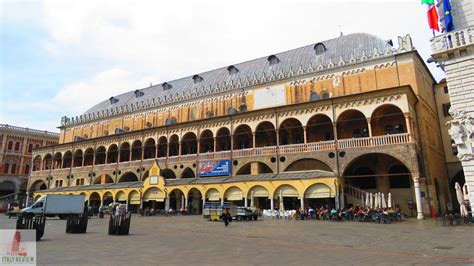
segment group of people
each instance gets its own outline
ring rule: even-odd
[[[402,213],[399,207],[397,206],[394,208],[376,208],[362,207],[358,205],[348,208],[340,208],[330,207],[326,205],[319,208],[313,208],[313,207],[302,209],[302,208],[295,210],[291,211],[290,219],[294,220],[315,219],[320,220],[343,221],[343,220],[350,221],[360,221],[360,222],[385,220],[389,219],[391,221],[397,220],[401,220]]]

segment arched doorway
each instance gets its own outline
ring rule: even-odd
[[[15,185],[13,182],[9,181],[4,181],[0,183],[0,197],[12,194],[16,192]]]
[[[371,121],[372,135],[375,136],[394,134],[406,133],[407,127],[405,118],[403,113],[400,108],[394,105],[390,104],[386,104],[381,106],[380,106],[372,113],[370,121]]]
[[[51,154],[47,154],[43,159],[43,170],[50,170],[52,165],[52,156]]]
[[[188,196],[188,213],[191,214],[201,214],[202,212],[202,196],[201,192],[197,189],[195,188],[193,188],[189,191]]]
[[[280,185],[282,186],[278,187],[273,196],[275,200],[276,198],[275,205],[275,209],[277,209],[281,211],[281,208],[284,207],[284,210],[296,210],[300,208],[301,203],[298,199],[298,193],[296,189],[292,186],[290,185]]]
[[[267,209],[271,209],[271,206],[269,193],[267,189],[262,186],[255,186],[250,189],[248,194],[249,202],[249,206],[253,208],[256,208],[262,210]]]
[[[255,147],[265,147],[276,146],[276,133],[275,126],[271,123],[267,121],[264,121],[259,124],[256,128],[255,135]]]
[[[39,191],[47,189],[47,187],[46,183],[42,180],[36,180],[36,182],[35,180],[31,186],[30,185],[30,190],[28,191],[32,192]]]
[[[135,140],[132,144],[132,156],[131,160],[134,161],[143,159],[142,158],[142,142],[139,140]]]
[[[158,143],[158,158],[162,158],[167,156],[168,152],[168,145],[167,138],[163,136],[159,138]]]
[[[127,142],[125,142],[121,144],[120,149],[120,158],[119,156],[120,162],[126,162],[130,161],[130,144]]]
[[[335,206],[335,197],[334,193],[331,193],[331,189],[326,184],[318,183],[319,184],[314,184],[307,188],[304,194],[305,207],[310,207],[314,209],[324,206],[326,209],[326,206],[332,207]]]
[[[72,164],[72,153],[71,151],[67,151],[67,153],[66,151],[63,157],[63,163],[62,168],[70,168]]]
[[[216,152],[223,151],[227,151],[231,150],[231,137],[230,132],[228,128],[221,128],[217,131],[216,138]]]
[[[233,187],[228,188],[224,194],[224,200],[230,203],[230,205],[237,206],[244,206],[244,195],[241,189],[237,187],[233,186]]]
[[[94,152],[93,148],[88,148],[84,153],[84,166],[89,166],[93,165],[94,157]]]
[[[152,210],[164,210],[165,208],[165,193],[158,188],[154,187],[151,187],[145,191],[143,198],[143,208],[145,209]]]
[[[99,209],[101,205],[101,199],[100,195],[96,192],[92,192],[94,193],[91,193],[88,200],[89,200],[89,206],[91,206],[93,210],[94,213],[98,213]]]
[[[129,202],[128,208],[129,212],[136,213],[138,212],[140,205],[140,195],[138,191],[134,190],[130,192],[128,198],[128,204]]]
[[[73,159],[73,167],[82,167],[83,163],[83,151],[81,150],[77,150],[74,152]]]
[[[321,114],[317,114],[309,119],[306,128],[307,143],[334,140],[333,124],[331,120],[328,116]]]
[[[367,120],[363,113],[357,110],[347,110],[338,116],[337,121],[337,135],[338,139],[359,138],[365,137],[369,137],[368,125]]]
[[[206,193],[206,202],[220,202],[220,194],[218,190],[213,188],[210,188]]]
[[[60,152],[59,152],[55,153],[55,154],[53,158],[53,169],[60,169],[62,165],[62,156]]]
[[[38,155],[34,158],[33,162],[33,166],[32,171],[39,171],[41,167],[41,163],[42,159],[40,155]]]
[[[409,202],[415,202],[411,173],[407,166],[399,160],[391,155],[379,153],[370,153],[358,157],[352,160],[344,170],[343,175],[344,183],[353,187],[356,187],[364,191],[374,193],[383,192],[386,199],[389,192],[391,193],[393,203],[401,208],[403,212],[409,215],[416,215],[416,210],[409,209]],[[353,201],[347,196],[346,201],[347,206],[359,204],[359,201]]]
[[[182,138],[181,143],[181,155],[196,154],[197,152],[197,138],[195,134],[191,132],[187,132]]]
[[[279,133],[279,145],[287,145],[304,143],[304,131],[302,125],[300,121],[294,118],[289,118],[285,120],[280,124]]]
[[[116,193],[115,201],[120,203],[122,204],[126,204],[127,200],[127,197],[125,193],[123,192],[125,191],[120,191]]]
[[[234,136],[233,134],[234,142],[234,150],[244,149],[253,148],[253,135],[251,129],[248,125],[239,125],[234,131]]]
[[[169,194],[169,200],[170,200],[169,204],[169,208],[173,210],[181,212],[182,211],[184,211],[185,207],[185,197],[184,193],[181,190],[177,189],[173,189]]]
[[[105,192],[103,196],[103,206],[110,206],[108,205],[114,202],[114,200],[113,196],[111,192]]]
[[[107,153],[107,162],[108,164],[112,163],[116,163],[118,158],[118,146],[115,144],[113,144],[109,146]]]

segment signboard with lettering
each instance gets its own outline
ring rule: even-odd
[[[218,161],[207,161],[199,162],[198,169],[198,176],[202,177],[219,176],[229,176],[230,174],[230,160],[222,160]]]

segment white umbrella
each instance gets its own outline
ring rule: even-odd
[[[343,209],[344,209],[345,205],[344,204],[344,193],[340,193],[339,198],[340,196],[339,202],[340,200],[339,204],[340,202],[340,208]]]
[[[379,208],[379,193],[375,193],[374,201],[375,201],[374,207],[377,208]]]
[[[392,208],[392,201],[391,194],[389,191],[388,196],[388,208]]]
[[[185,207],[185,202],[184,195],[182,195],[181,200],[181,209],[184,209]]]
[[[373,196],[373,194],[371,193],[369,193],[369,207],[372,208],[374,207]]]
[[[339,194],[336,190],[335,199],[335,206],[337,210],[339,207]]]
[[[360,196],[361,196],[361,207],[365,207],[364,200],[364,195],[362,192]]]
[[[387,209],[387,203],[386,205],[385,197],[383,193],[381,193],[381,197],[382,201],[381,203],[381,207],[385,209],[386,207]]]
[[[279,198],[279,207],[280,215],[283,216],[284,214],[284,206],[282,192],[280,189]]]
[[[370,201],[369,196],[370,198],[370,193],[366,193],[366,197],[365,206],[370,207]]]
[[[254,199],[254,191],[251,191],[251,203],[250,208],[255,208]]]
[[[467,216],[468,212],[466,207],[465,205],[463,192],[461,188],[461,187],[457,181],[455,184],[456,195],[458,202],[460,206],[460,210],[461,216]]]

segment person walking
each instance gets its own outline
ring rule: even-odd
[[[224,220],[225,227],[228,227],[229,223],[229,221],[233,218],[230,216],[229,209],[227,208],[225,208],[222,215],[223,222]]]

